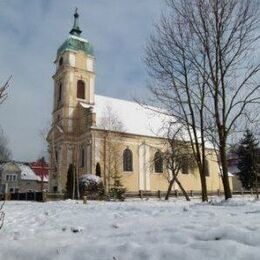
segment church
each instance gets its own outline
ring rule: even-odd
[[[154,113],[134,102],[103,96],[95,94],[95,60],[93,48],[89,41],[81,37],[81,31],[79,25],[79,15],[76,10],[74,17],[74,23],[68,37],[62,45],[58,48],[55,60],[56,70],[53,76],[54,86],[54,93],[52,119],[52,125],[47,138],[49,145],[50,162],[49,193],[66,193],[67,174],[71,166],[75,166],[77,177],[86,174],[92,174],[100,176],[107,191],[113,184],[113,174],[121,175],[121,182],[128,192],[149,191],[166,191],[168,187],[168,180],[169,174],[159,155],[165,148],[165,138],[159,134],[163,119],[159,115]],[[212,150],[208,157],[208,170],[207,183],[208,191],[214,192],[223,190],[219,167],[216,156]],[[199,173],[196,168],[183,170],[178,176],[185,189],[198,192],[201,190]],[[179,189],[176,184],[173,189]]]

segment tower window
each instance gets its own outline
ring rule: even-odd
[[[124,150],[123,155],[123,171],[133,171],[133,160],[132,151],[128,148]]]
[[[77,98],[84,99],[85,99],[85,84],[82,80],[78,80],[77,85]]]
[[[58,89],[58,101],[61,101],[62,95],[62,85],[60,82]]]
[[[62,56],[59,60],[59,66],[62,66],[63,64],[63,58]]]

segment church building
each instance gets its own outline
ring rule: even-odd
[[[55,62],[56,70],[53,76],[54,84],[54,93],[52,119],[52,125],[47,138],[49,145],[50,161],[49,192],[65,193],[68,171],[74,165],[78,177],[84,174],[93,174],[101,177],[107,190],[113,185],[113,175],[117,174],[121,176],[122,183],[128,192],[149,191],[166,191],[168,187],[168,172],[160,158],[160,151],[165,150],[165,139],[160,134],[163,118],[134,102],[99,95],[95,94],[95,60],[93,48],[89,41],[81,37],[81,31],[79,25],[79,16],[76,10],[74,17],[74,23],[73,27],[64,43],[58,48]],[[208,157],[208,167],[207,186],[209,191],[223,190],[218,163],[215,155],[212,150]],[[198,169],[184,169],[178,177],[186,190],[201,191],[200,180]],[[178,189],[177,185],[172,189]]]

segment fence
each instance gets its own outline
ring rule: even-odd
[[[13,200],[30,201],[35,201],[42,202],[46,200],[45,192],[19,192],[17,193],[11,193],[3,194],[0,196],[0,200]]]
[[[142,198],[140,199],[147,198],[164,198],[167,192],[158,190],[159,191],[144,191],[140,190],[139,192],[126,192],[125,196],[127,197],[125,198]],[[241,190],[239,191],[233,191],[232,194],[235,195],[253,195],[256,193],[252,190]],[[208,191],[208,196],[220,196],[224,195],[224,192],[219,190],[214,190],[216,191]],[[170,197],[175,197],[184,196],[182,192],[178,190],[174,190],[170,192]],[[196,191],[190,190],[185,192],[191,197],[196,196],[201,196],[201,192],[200,191]]]

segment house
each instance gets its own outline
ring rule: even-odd
[[[3,193],[13,193],[20,192],[37,191],[41,191],[42,183],[41,179],[31,168],[29,163],[17,162],[13,161],[9,161],[7,162],[2,162],[0,165],[0,188],[1,186],[0,192]],[[48,185],[47,178],[42,181],[44,182],[43,187],[46,189]]]
[[[49,170],[49,166],[47,162],[43,158],[39,160],[34,162],[31,162],[30,165],[31,168],[38,177],[40,178],[41,188],[40,190],[47,190],[48,188],[48,184]]]
[[[56,70],[53,76],[54,84],[54,97],[52,117],[52,126],[48,134],[47,140],[49,144],[50,161],[49,192],[65,193],[68,173],[71,169],[75,168],[75,173],[79,176],[88,173],[95,174],[101,177],[107,190],[113,185],[113,175],[118,173],[122,178],[122,183],[129,192],[167,190],[168,186],[168,171],[163,164],[162,159],[158,160],[161,151],[167,149],[166,140],[162,132],[164,117],[133,102],[99,95],[95,95],[95,60],[93,48],[89,41],[81,37],[81,32],[78,21],[79,16],[76,10],[74,17],[74,24],[69,36],[62,45],[58,48],[55,60]],[[217,157],[213,148],[209,146],[207,152],[207,185],[209,191],[223,190]],[[201,186],[199,173],[197,168],[183,170],[178,178],[186,190],[201,191]],[[178,189],[177,185],[172,189]]]

